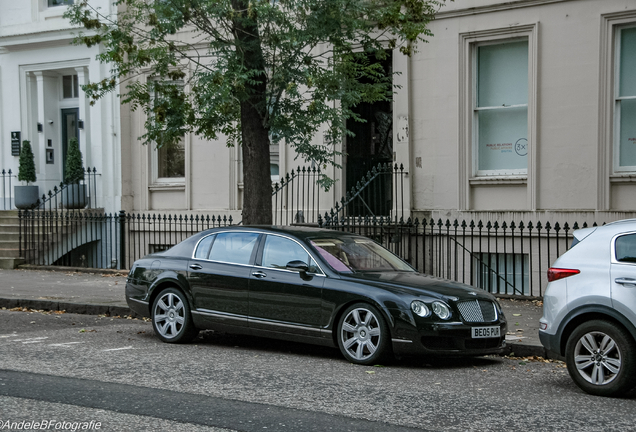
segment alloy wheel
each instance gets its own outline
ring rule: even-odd
[[[382,335],[380,324],[377,317],[369,310],[364,308],[357,308],[350,311],[345,317],[342,323],[340,335],[343,347],[350,357],[357,361],[363,361],[368,359],[374,355],[380,346]]]
[[[591,320],[582,323],[575,329],[569,337],[565,349],[565,355],[568,371],[575,384],[587,393],[602,396],[620,396],[634,387],[636,380],[636,346],[631,335],[627,330],[615,323],[603,320]]]
[[[621,369],[622,363],[621,353],[619,348],[615,341],[608,335],[600,331],[594,331],[584,334],[578,341],[574,350],[574,360],[579,374],[588,382],[595,385],[605,385],[612,382],[618,375]]]
[[[183,300],[179,296],[172,292],[167,292],[159,298],[155,305],[153,319],[156,329],[160,335],[167,339],[171,339],[177,337],[184,327],[186,319],[186,312]]]

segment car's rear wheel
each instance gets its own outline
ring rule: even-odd
[[[182,292],[174,288],[166,288],[159,293],[153,302],[151,318],[154,330],[156,334],[162,341],[170,343],[185,343],[190,341],[197,335],[198,331],[194,326],[192,320],[189,305],[185,296]]]
[[[351,362],[365,365],[376,364],[389,359],[390,351],[390,333],[385,321],[380,312],[373,306],[363,303],[358,303],[347,308],[342,315],[337,328],[338,344],[343,355]]]
[[[566,347],[566,360],[569,373],[573,380],[581,389],[590,394],[602,396],[620,396],[634,387],[636,375],[636,348],[632,337],[622,328],[610,322],[601,320],[593,320],[582,324],[576,328],[569,338]]]

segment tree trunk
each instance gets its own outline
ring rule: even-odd
[[[254,114],[253,109],[245,101],[241,106],[242,138],[243,174],[243,225],[267,224],[272,224],[272,193],[270,169],[270,159],[268,131],[263,128],[261,119]]]
[[[248,16],[248,3],[244,0],[232,0],[233,8],[239,18],[234,21],[234,34],[237,41],[237,53],[243,58],[244,64],[250,70],[262,71],[262,75],[255,78],[255,82],[245,83],[245,89],[241,99],[241,123],[243,167],[243,225],[264,224],[268,225],[272,224],[272,194],[270,170],[269,131],[264,124],[266,105],[266,80],[265,65],[261,49],[256,16]]]

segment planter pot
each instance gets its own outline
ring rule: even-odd
[[[39,197],[39,186],[36,185],[20,186],[15,185],[14,188],[14,193],[15,207],[19,209],[28,209],[33,208],[37,204]]]
[[[86,189],[86,185],[80,184],[70,184],[65,187],[62,193],[62,204],[64,208],[71,209],[82,209],[86,207],[87,203]]]

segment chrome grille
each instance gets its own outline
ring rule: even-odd
[[[463,321],[472,323],[489,322],[493,322],[497,320],[497,311],[494,303],[486,300],[473,300],[469,301],[464,301],[457,304],[459,310]]]

